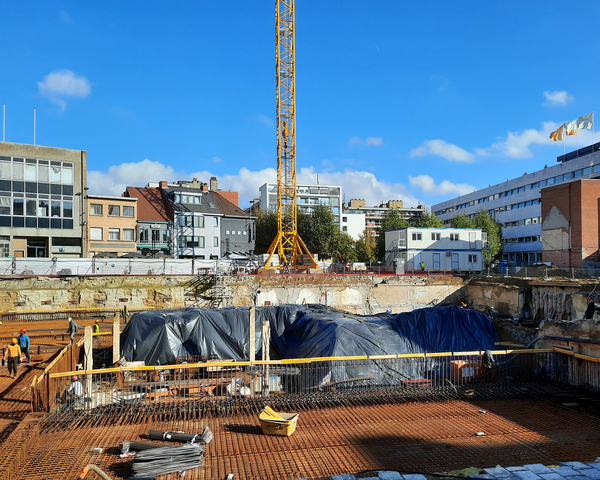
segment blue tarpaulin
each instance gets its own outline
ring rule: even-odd
[[[272,357],[291,358],[445,352],[480,351],[492,349],[498,337],[491,319],[485,314],[472,310],[451,306],[426,308],[398,314],[353,315],[320,305],[282,305],[256,308],[255,326],[257,355],[260,354],[262,321],[269,321],[271,328]],[[167,311],[148,311],[134,314],[121,335],[121,355],[128,361],[145,361],[147,365],[174,364],[177,356],[196,355],[212,355],[222,359],[244,360],[248,358],[249,338],[249,307],[229,307],[215,310],[193,308]]]

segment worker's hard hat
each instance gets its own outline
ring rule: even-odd
[[[71,321],[72,321],[72,317],[68,317],[68,320]]]
[[[72,375],[72,380],[75,381],[79,380],[78,379],[78,376],[74,375],[73,377]]]
[[[24,328],[20,330],[21,333],[25,333],[28,331]]]
[[[17,342],[17,338],[13,338],[12,341],[13,344],[16,344]]]

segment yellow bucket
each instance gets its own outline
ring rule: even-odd
[[[262,411],[259,417],[263,433],[267,435],[290,436],[295,430],[299,414],[275,412],[269,408],[269,412]]]

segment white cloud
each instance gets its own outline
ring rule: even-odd
[[[456,184],[447,180],[444,180],[440,183],[436,185],[434,179],[428,175],[419,175],[415,177],[409,175],[409,179],[411,186],[419,188],[426,193],[432,193],[438,195],[454,194],[461,195],[475,191],[475,187],[465,183],[460,184]]]
[[[238,173],[219,176],[209,171],[200,171],[189,173],[176,170],[172,167],[156,161],[146,159],[142,161],[126,163],[109,167],[108,171],[93,170],[88,172],[88,185],[92,194],[121,196],[127,186],[145,187],[149,182],[167,181],[171,183],[180,180],[190,180],[194,178],[207,183],[211,176],[217,176],[220,189],[238,191],[240,195],[240,207],[249,206],[249,201],[259,196],[259,187],[264,183],[277,181],[277,172],[275,168],[266,168],[255,172],[243,167]],[[389,200],[403,200],[406,207],[414,207],[420,203],[405,185],[398,183],[387,183],[379,180],[371,172],[347,170],[340,172],[317,172],[313,167],[303,168],[298,172],[297,179],[299,183],[316,184],[318,175],[320,185],[341,185],[347,201],[353,198],[364,199],[369,206],[374,206]]]
[[[223,161],[220,157],[214,156],[212,159],[214,163],[221,163]]]
[[[261,123],[270,127],[275,125],[275,123],[273,119],[268,116],[261,113],[257,116],[256,117],[252,117],[252,120]]]
[[[538,144],[549,144],[553,143],[549,137],[551,132],[558,128],[559,124],[552,122],[544,122],[542,130],[528,129],[521,132],[508,132],[506,139],[492,144],[490,147],[476,150],[477,155],[481,156],[500,155],[518,159],[527,158],[534,156],[529,147]]]
[[[166,166],[159,162],[149,160],[149,158],[139,162],[131,162],[109,167],[108,171],[88,171],[88,185],[90,194],[120,196],[125,190],[127,186],[145,187],[150,182],[158,182],[163,180],[171,182],[188,178],[185,174],[180,175],[170,166]]]
[[[429,155],[439,156],[446,159],[461,162],[474,162],[474,155],[455,145],[439,139],[433,139],[425,142],[420,146],[410,151],[411,157],[419,157]]]
[[[56,70],[45,76],[42,82],[38,82],[39,92],[40,95],[47,98],[52,102],[60,106],[63,112],[66,107],[66,102],[63,97],[78,97],[83,98],[88,96],[91,92],[91,88],[92,84],[83,76],[79,76],[70,70]]]
[[[566,105],[569,103],[574,101],[574,97],[566,91],[544,91],[543,94],[546,100],[545,99],[544,105]]]
[[[352,137],[349,142],[349,145],[373,146],[380,146],[384,143],[381,137],[368,137],[364,140],[358,137]]]

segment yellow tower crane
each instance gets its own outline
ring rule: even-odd
[[[277,84],[277,161],[278,233],[268,249],[269,256],[265,268],[298,269],[319,268],[299,235],[297,229],[297,209],[296,160],[296,118],[295,95],[295,0],[276,0],[276,62]],[[279,266],[271,267],[273,254],[279,254]]]

